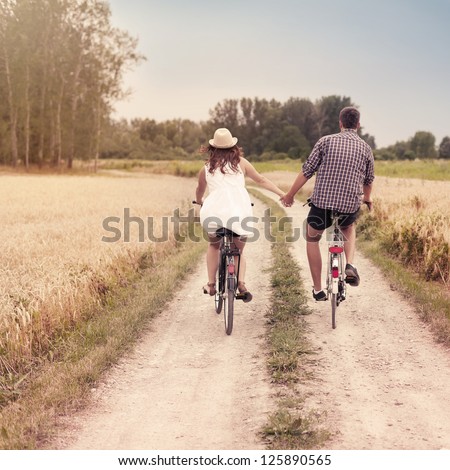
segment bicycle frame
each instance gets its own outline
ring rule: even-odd
[[[226,268],[227,286],[229,290],[231,286],[229,281],[233,280],[233,288],[236,293],[239,276],[240,262],[240,253],[239,249],[235,246],[233,246],[232,237],[228,234],[226,234],[222,237],[220,249],[221,256],[225,258],[226,262]],[[237,257],[237,270],[235,263],[235,257]]]

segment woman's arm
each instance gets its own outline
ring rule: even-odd
[[[203,202],[203,197],[206,190],[207,186],[205,171],[205,167],[203,166],[198,175],[198,185],[196,189],[196,202],[200,204],[204,203]]]
[[[244,172],[244,174],[250,178],[259,185],[264,188],[276,194],[281,197],[284,196],[284,192],[279,188],[272,182],[267,178],[259,173],[257,171],[249,161],[242,157],[241,158],[240,165]]]

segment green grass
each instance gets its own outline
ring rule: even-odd
[[[182,160],[162,161],[140,160],[101,160],[99,164],[99,169],[104,170],[117,170],[134,172],[135,171],[146,172],[154,174],[167,174],[186,177],[196,177],[198,173],[204,164],[204,160],[200,157],[195,160],[180,161]],[[260,173],[275,171],[289,171],[297,173],[301,170],[301,162],[298,160],[293,160],[289,159],[263,162],[254,161],[250,159],[251,162]]]
[[[204,162],[199,155],[197,159],[189,160],[139,160],[109,159],[99,160],[98,170],[138,171],[156,174],[167,174],[188,177],[196,177]],[[375,175],[390,177],[450,181],[450,160],[430,160],[413,160],[375,161]],[[250,155],[249,160],[261,174],[276,171],[286,171],[297,173],[301,170],[302,161],[289,159],[266,161],[255,161]],[[86,162],[78,161],[74,163],[74,170],[61,169],[64,174],[92,174],[92,165]],[[40,169],[33,167],[29,172],[42,172],[57,173],[54,168]],[[0,167],[0,172],[24,172],[23,168],[14,171],[9,167]]]
[[[384,161],[375,161],[375,174],[381,176],[403,178],[411,178],[429,180],[435,180],[450,181],[450,160],[428,160],[418,160],[410,161],[406,160]]]
[[[204,162],[200,156],[194,160],[172,160],[168,161],[152,160],[127,160],[107,159],[99,161],[99,171],[111,170],[133,172],[145,172],[153,174],[167,174],[186,177],[196,177]],[[411,160],[375,161],[375,175],[391,177],[450,181],[450,160],[431,160]],[[248,157],[259,173],[267,173],[275,171],[286,171],[298,174],[302,167],[302,161],[289,159],[266,161],[256,161]],[[72,171],[62,170],[66,173],[72,173],[76,174],[86,172],[91,173],[93,169],[88,170],[85,162],[75,162],[75,167]],[[54,169],[38,170],[42,172],[48,171],[54,173]],[[3,170],[10,172],[9,167]],[[39,171],[35,169],[29,171]]]
[[[272,288],[271,303],[266,315],[268,327],[267,340],[269,350],[267,362],[272,380],[276,385],[279,398],[276,411],[269,417],[263,433],[270,443],[269,449],[308,449],[321,447],[329,437],[328,431],[323,428],[319,413],[304,411],[303,400],[297,388],[298,383],[312,378],[305,370],[313,351],[306,337],[306,324],[303,316],[311,314],[307,304],[305,291],[301,279],[299,266],[294,259],[286,242],[286,234],[275,221],[270,231],[276,238],[272,245],[271,284]],[[285,211],[275,202],[253,189],[249,189],[252,195],[258,198],[271,209],[271,215],[278,219],[286,215]],[[290,231],[291,227],[285,226],[284,229]]]
[[[71,334],[59,339],[51,356],[42,361],[38,368],[34,369],[21,388],[16,386],[14,401],[10,400],[0,411],[0,449],[28,449],[45,448],[55,435],[55,426],[59,416],[81,408],[88,400],[91,389],[106,370],[137,342],[152,318],[162,310],[181,281],[204,252],[205,243],[178,243],[173,253],[144,271],[140,279],[127,287],[108,293],[103,306],[99,308],[91,318],[76,326]]]
[[[114,170],[134,172],[141,172],[155,174],[164,174],[187,177],[196,177],[204,163],[201,159],[189,161],[173,160],[169,161],[135,160],[110,160],[101,160],[99,168],[102,170]]]

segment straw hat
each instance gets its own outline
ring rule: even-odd
[[[229,130],[225,128],[220,128],[215,131],[213,139],[209,140],[209,144],[214,147],[222,149],[230,148],[236,145],[238,139],[232,136]]]

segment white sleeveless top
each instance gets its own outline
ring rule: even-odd
[[[210,173],[208,164],[205,165],[205,172],[209,193],[204,201],[200,211],[200,220],[204,230],[209,233],[213,233],[219,228],[226,228],[241,236],[250,235],[255,233],[248,230],[253,224],[251,219],[253,214],[250,197],[245,187],[245,176],[239,164],[237,173],[233,171],[230,164],[224,167],[225,174],[221,172],[220,168],[216,169],[213,174]]]

